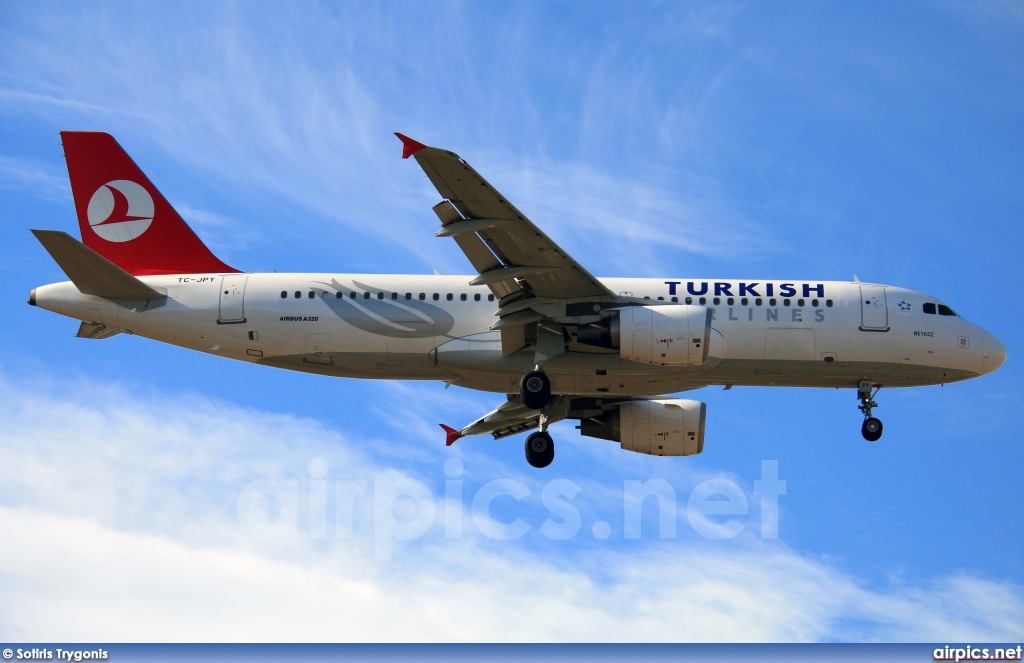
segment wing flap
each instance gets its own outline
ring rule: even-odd
[[[120,329],[96,323],[82,322],[76,335],[78,338],[98,339],[106,339],[121,333]]]
[[[496,439],[539,428],[541,411],[531,409],[523,405],[519,395],[510,395],[508,400],[490,412],[458,431],[442,425],[448,435],[448,439],[457,439],[464,436],[489,434]],[[549,424],[565,419],[568,414],[569,398],[559,396],[551,408],[546,409]]]
[[[496,439],[539,427],[539,411],[526,408],[520,401],[520,397],[515,395],[492,411],[468,425],[459,432],[463,435],[475,435],[490,434]]]

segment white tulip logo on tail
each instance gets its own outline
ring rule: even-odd
[[[137,238],[147,230],[153,221],[154,205],[152,197],[141,185],[129,180],[114,180],[98,188],[91,198],[87,210],[87,216],[92,229],[103,239],[113,242],[126,242]]]

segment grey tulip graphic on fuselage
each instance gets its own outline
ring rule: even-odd
[[[443,309],[418,299],[390,299],[390,293],[385,293],[385,298],[379,300],[376,293],[382,291],[364,283],[353,281],[353,285],[360,290],[347,287],[333,279],[330,283],[323,283],[342,296],[325,296],[323,301],[337,316],[357,329],[377,335],[404,338],[423,338],[433,336],[448,336],[455,323],[453,316]],[[366,293],[370,293],[370,298],[366,299]]]

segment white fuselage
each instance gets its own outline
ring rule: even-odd
[[[118,302],[81,294],[71,281],[43,286],[33,292],[35,305],[86,322],[192,349],[243,361],[334,376],[382,379],[435,379],[485,391],[517,393],[522,375],[533,367],[533,348],[503,357],[499,333],[490,330],[498,305],[486,288],[467,286],[470,276],[453,276],[259,273],[219,275],[172,275],[140,277],[147,285],[167,291],[168,299],[157,302]],[[898,287],[846,282],[628,279],[600,279],[612,292],[652,304],[693,303],[713,310],[710,360],[698,366],[659,366],[620,359],[618,352],[569,341],[565,352],[549,359],[545,365],[554,393],[585,395],[639,395],[666,394],[707,385],[753,385],[854,387],[863,379],[887,386],[909,386],[953,382],[990,372],[1002,363],[1006,350],[990,333],[954,314],[925,313],[925,304],[941,305],[938,299]]]

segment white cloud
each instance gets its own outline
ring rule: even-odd
[[[560,549],[557,540],[531,550],[530,540],[494,541],[477,533],[468,518],[463,539],[445,539],[439,522],[420,540],[396,543],[393,559],[374,558],[371,533],[359,522],[354,539],[299,537],[261,542],[248,534],[235,515],[240,492],[254,479],[296,480],[308,494],[308,460],[322,456],[333,469],[327,478],[418,479],[439,487],[439,470],[401,460],[410,441],[386,439],[396,457],[373,460],[339,433],[310,420],[249,410],[196,394],[131,393],[123,387],[73,379],[48,380],[0,375],[0,527],[6,543],[0,548],[0,638],[7,640],[214,640],[504,640],[911,640],[1012,640],[1024,637],[1024,593],[1017,587],[963,575],[941,578],[927,585],[868,589],[826,562],[753,537],[728,544],[690,540],[639,540],[632,548],[592,546]]]

